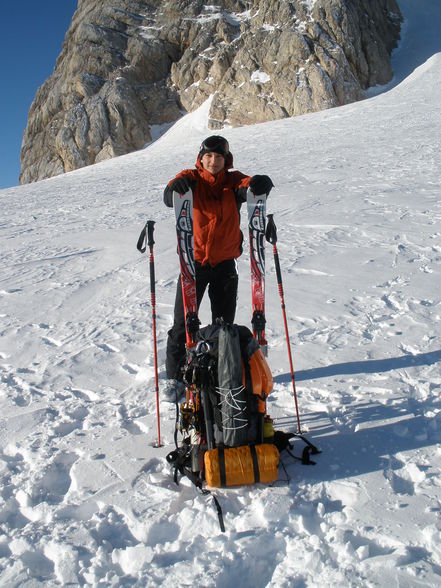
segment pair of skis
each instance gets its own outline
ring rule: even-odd
[[[248,229],[249,235],[252,303],[252,317],[251,322],[254,336],[259,344],[265,356],[267,356],[267,343],[265,336],[265,239],[272,244],[279,292],[284,322],[297,419],[298,433],[302,432],[301,428],[295,380],[286,314],[282,279],[277,248],[277,230],[272,215],[268,215],[268,226],[266,226],[266,195],[257,196],[248,188],[247,195]],[[193,233],[193,194],[190,190],[184,194],[173,193],[173,201],[176,219],[176,226],[181,275],[184,308],[186,323],[186,345],[188,351],[196,346],[196,336],[199,326],[196,291],[196,282]]]
[[[183,299],[186,324],[186,340],[187,350],[195,346],[199,322],[197,312],[195,260],[194,260],[193,221],[193,195],[191,189],[184,194],[173,192],[173,201],[176,219],[176,225],[178,249],[180,264]],[[251,275],[252,317],[251,321],[253,333],[265,355],[267,351],[267,343],[265,337],[265,236],[266,195],[257,196],[248,188],[247,195],[248,229],[249,233]]]

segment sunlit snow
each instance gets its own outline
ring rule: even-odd
[[[173,447],[175,407],[160,401],[163,448],[152,447],[157,439],[148,255],[141,256],[134,246],[146,220],[155,219],[155,257],[160,389],[164,382],[165,341],[172,319],[178,265],[172,211],[162,204],[163,185],[181,169],[193,165],[201,139],[207,136],[208,103],[179,122],[144,150],[38,183],[1,191],[0,366],[0,585],[4,586],[182,586],[251,587],[436,586],[440,584],[441,432],[441,203],[440,198],[441,52],[421,59],[397,86],[368,100],[315,114],[225,131],[238,169],[250,174],[269,173],[275,184],[267,205],[278,227],[278,243],[303,430],[322,450],[315,466],[305,467],[284,454],[276,484],[215,491],[224,511],[226,533],[221,534],[213,504],[185,480],[176,487],[164,457]],[[282,318],[271,247],[267,246],[267,332],[270,364],[276,383],[267,408],[280,430],[297,430]],[[237,323],[249,325],[251,312],[248,253],[239,259],[240,284]],[[396,68],[405,67],[405,49],[413,39],[404,37],[396,56]],[[423,2],[439,31],[439,2]],[[404,1],[410,32],[420,13]],[[200,319],[209,320],[208,303],[204,300]]]

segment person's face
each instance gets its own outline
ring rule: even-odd
[[[201,161],[203,168],[213,175],[215,175],[223,169],[225,165],[225,160],[222,155],[215,152],[210,152],[203,155]]]

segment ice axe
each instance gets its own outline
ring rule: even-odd
[[[291,374],[295,404],[297,419],[298,432],[300,433],[301,429],[298,405],[295,378],[291,350],[288,328],[286,314],[282,278],[278,252],[276,244],[277,242],[277,229],[273,218],[273,214],[267,214],[267,223],[265,237],[268,242],[273,245],[273,251],[277,280],[279,293],[281,301],[281,306],[283,315],[286,338]]]
[[[155,386],[157,419],[157,443],[155,447],[161,447],[160,424],[159,395],[158,372],[157,344],[156,335],[156,306],[155,283],[155,272],[153,246],[154,244],[153,234],[155,221],[149,220],[141,232],[137,244],[137,248],[141,253],[145,253],[147,244],[149,248],[150,282],[152,317],[154,356]]]

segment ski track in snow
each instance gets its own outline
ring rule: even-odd
[[[228,587],[237,583],[247,586],[439,586],[441,573],[441,448],[441,303],[439,291],[441,255],[439,153],[441,57],[439,53],[393,90],[361,103],[312,115],[227,131],[239,170],[270,173],[276,185],[268,204],[278,227],[278,242],[303,428],[322,451],[315,466],[305,467],[284,454],[275,485],[214,491],[223,508],[227,533],[220,533],[211,497],[201,496],[186,479],[176,487],[164,457],[173,446],[175,407],[161,401],[162,448],[152,447],[157,438],[148,256],[140,256],[134,246],[147,215],[155,220],[155,256],[160,384],[164,377],[165,341],[172,319],[177,269],[172,214],[160,201],[164,184],[177,170],[192,163],[199,140],[206,134],[207,105],[186,117],[146,150],[36,184],[2,191],[0,309],[0,585],[4,586],[133,586],[184,585]],[[276,382],[267,407],[280,429],[296,431],[296,420],[283,325],[270,246],[267,250],[267,333],[270,343],[269,360]],[[250,323],[248,252],[239,261],[240,283],[237,323]],[[209,320],[207,300],[200,309],[203,323]]]

